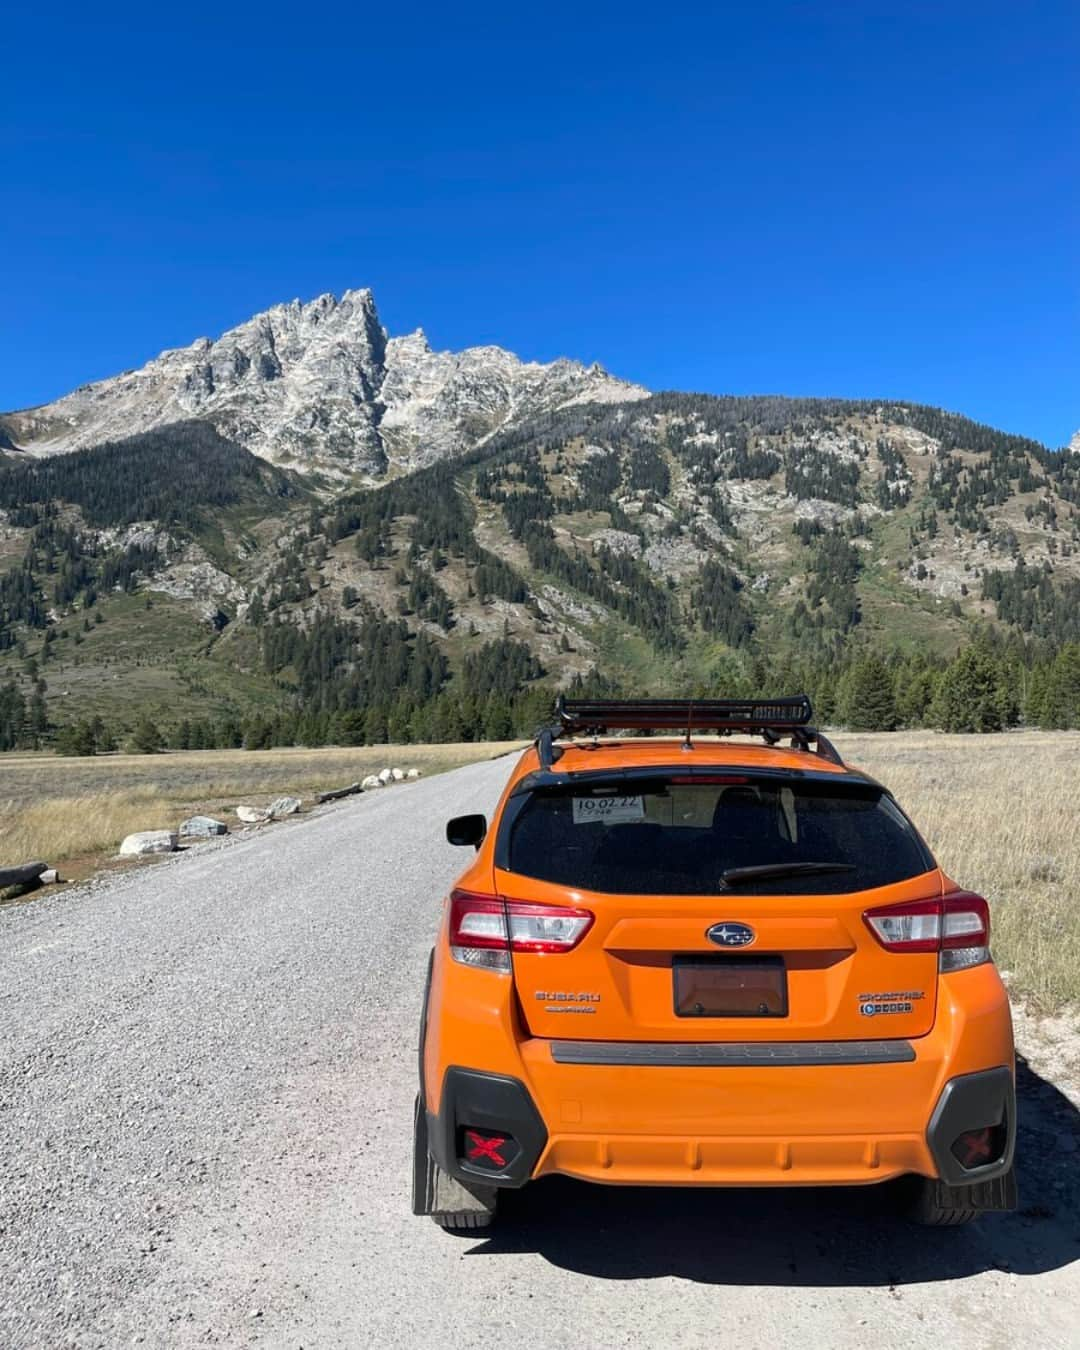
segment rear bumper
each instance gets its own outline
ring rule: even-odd
[[[429,1127],[435,1159],[450,1173],[510,1186],[554,1172],[608,1184],[731,1186],[869,1184],[915,1173],[954,1186],[987,1183],[1007,1172],[1012,1162],[1016,1119],[1011,1028],[1007,1003],[999,981],[973,970],[942,979],[936,1028],[928,1035],[909,1041],[835,1043],[842,1051],[804,1046],[797,1058],[758,1047],[764,1053],[695,1055],[692,1047],[665,1047],[652,1059],[645,1045],[622,1051],[614,1044],[515,1039],[497,1074],[448,1066],[429,1102]],[[462,1131],[468,1124],[505,1132],[522,1145],[511,1169],[500,1174],[482,1159],[475,1167],[463,1159]],[[951,1150],[959,1133],[1003,1123],[1006,1141],[995,1158],[964,1169]]]
[[[948,1080],[925,1128],[899,1132],[868,1130],[857,1133],[806,1134],[788,1130],[766,1135],[694,1132],[676,1135],[621,1131],[586,1132],[560,1129],[550,1136],[524,1082],[455,1067],[448,1070],[440,1112],[427,1117],[432,1155],[444,1169],[459,1177],[515,1187],[542,1175],[561,1174],[607,1184],[748,1186],[870,1184],[911,1173],[938,1179],[952,1186],[977,1186],[1003,1176],[1012,1164],[1015,1135],[1015,1096],[1011,1069],[1001,1067]],[[1004,1123],[1008,1141],[999,1156],[976,1168],[963,1168],[950,1150],[961,1132]],[[465,1131],[474,1127],[514,1140],[506,1167],[470,1163],[464,1155]]]

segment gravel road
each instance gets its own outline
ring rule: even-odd
[[[918,1231],[882,1214],[873,1191],[768,1193],[610,1190],[550,1180],[511,1197],[504,1222],[489,1239],[451,1237],[409,1214],[409,1162],[417,1016],[423,971],[441,899],[464,858],[441,840],[447,815],[491,807],[508,769],[504,759],[341,803],[315,814],[0,912],[0,1346],[343,1346],[819,1346],[1080,1347],[1080,1266],[1075,1109],[1054,1085],[1024,1072],[1022,1213],[951,1232]]]

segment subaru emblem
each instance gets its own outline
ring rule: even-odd
[[[717,945],[730,948],[740,948],[752,944],[755,940],[755,931],[750,927],[741,923],[725,921],[711,926],[706,932],[707,938]]]

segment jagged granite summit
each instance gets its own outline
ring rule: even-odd
[[[392,465],[409,469],[469,449],[493,431],[574,403],[631,401],[648,396],[646,389],[614,378],[600,367],[562,359],[546,364],[525,362],[499,347],[477,347],[458,352],[433,352],[421,330],[401,338],[388,338],[368,289],[275,306],[213,340],[201,338],[185,348],[166,351],[139,369],[81,387],[52,403],[0,418],[0,438],[32,455],[67,452],[186,419],[204,419],[260,457],[297,468],[381,476]]]

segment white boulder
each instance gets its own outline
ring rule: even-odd
[[[398,782],[405,780],[405,773],[399,768],[396,767],[391,770],[391,774],[393,781]]]
[[[270,813],[264,809],[242,804],[236,807],[236,815],[243,823],[254,824],[264,823],[270,819]]]
[[[361,781],[361,786],[364,791],[383,787],[384,783],[379,776],[373,774],[367,776]]]
[[[418,768],[413,767],[407,771],[405,777],[409,780],[414,780],[421,777],[422,771]]]
[[[170,853],[176,850],[178,845],[178,834],[168,830],[154,830],[133,833],[124,838],[120,846],[119,852],[121,856],[137,856]]]
[[[270,805],[269,810],[270,817],[275,820],[299,812],[301,805],[301,799],[290,796],[281,796]]]
[[[378,775],[379,780],[385,785],[393,780],[393,770],[388,767],[380,771]]]

